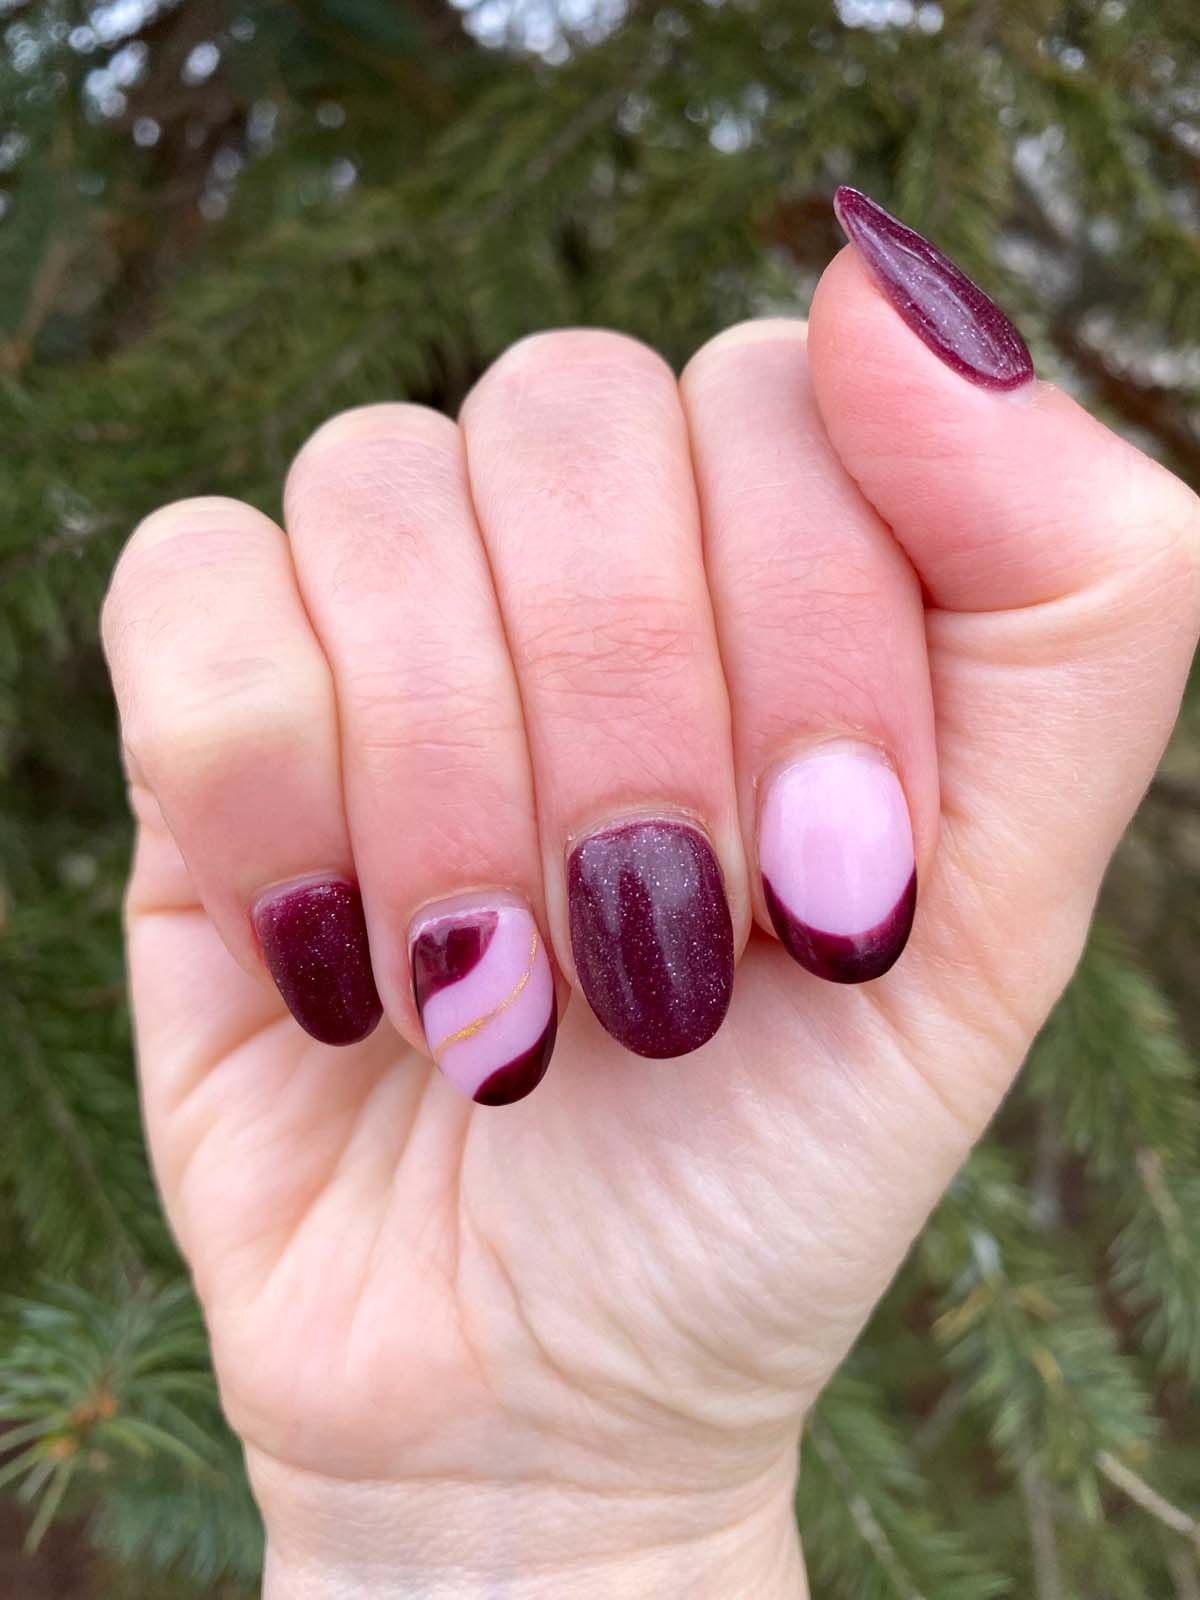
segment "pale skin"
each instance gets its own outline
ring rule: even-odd
[[[203,1301],[227,1416],[241,1437],[267,1530],[269,1599],[802,1596],[806,1589],[791,1502],[803,1416],[860,1329],[938,1196],[987,1123],[1077,961],[1105,865],[1162,755],[1200,627],[1200,514],[1191,491],[1043,382],[1006,395],[972,385],[923,346],[847,250],[825,272],[810,318],[740,324],[711,341],[676,375],[647,347],[602,329],[550,331],[511,348],[477,383],[455,421],[411,405],[377,405],[335,417],[300,451],[283,494],[286,531],[240,503],[214,498],[165,506],[134,532],[116,571],[103,618],[139,829],[127,907],[129,958],[146,1124],[163,1200]],[[622,813],[686,816],[712,839],[725,878],[738,960],[731,1008],[713,1040],[679,1060],[645,1061],[612,1042],[575,988],[563,862],[579,833]],[[773,763],[831,737],[871,743],[896,766],[912,818],[919,892],[911,941],[889,974],[860,986],[827,983],[796,966],[772,933],[756,864],[757,797]],[[548,1076],[528,1098],[500,1109],[471,1103],[432,1066],[412,997],[406,930],[429,902],[489,886],[524,899],[547,934],[564,1011]],[[301,1032],[267,977],[247,908],[261,888],[330,869],[361,884],[384,1021],[363,1043],[333,1050]]]

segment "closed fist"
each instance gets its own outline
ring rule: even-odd
[[[522,340],[481,377],[455,420],[411,404],[380,404],[334,417],[301,450],[285,486],[283,525],[228,499],[168,505],[136,530],[115,572],[104,620],[140,834],[127,906],[130,968],[147,1123],[163,1197],[205,1303],[227,1412],[244,1438],[267,1524],[274,1594],[351,1594],[365,1541],[426,1578],[451,1560],[483,1581],[516,1539],[517,1569],[555,1573],[560,1595],[573,1561],[634,1563],[607,1593],[670,1595],[679,1548],[696,1548],[704,1572],[760,1573],[736,1594],[795,1593],[790,1501],[799,1423],[1006,1087],[1077,959],[1106,861],[1152,773],[1173,721],[1200,618],[1200,522],[1191,492],[1035,377],[1012,324],[930,245],[848,192],[839,209],[854,244],[827,269],[806,324],[770,319],[726,330],[675,375],[651,349],[613,332],[569,328]]]

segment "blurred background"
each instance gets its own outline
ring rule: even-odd
[[[0,1595],[235,1600],[255,1594],[260,1532],[212,1386],[203,1330],[158,1208],[142,1146],[122,985],[118,908],[130,837],[95,618],[108,570],[134,522],[160,500],[197,493],[236,494],[274,513],[289,455],[331,410],[401,396],[453,411],[477,373],[513,339],[543,324],[609,324],[655,343],[676,365],[725,322],[762,312],[800,312],[838,241],[828,202],[835,184],[850,179],[937,240],[1016,316],[1042,370],[1192,482],[1200,481],[1200,7],[1186,0],[109,0],[0,0],[0,1292]],[[1200,1600],[1200,685],[1109,878],[1088,954],[993,1131],[954,1186],[809,1429],[798,1504],[815,1596],[846,1600]]]

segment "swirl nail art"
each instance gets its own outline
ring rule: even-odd
[[[557,1023],[557,1008],[552,972],[543,939],[529,910],[519,903],[499,900],[493,902],[447,903],[431,909],[418,923],[411,941],[415,999],[431,1053],[445,1075],[476,1103],[501,1106],[523,1098],[541,1081],[552,1053]]]

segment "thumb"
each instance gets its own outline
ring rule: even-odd
[[[836,210],[853,245],[830,263],[810,311],[809,356],[816,398],[835,451],[907,552],[926,589],[928,643],[937,722],[942,814],[938,861],[925,896],[923,935],[940,972],[981,977],[1018,1007],[1022,1025],[1035,1029],[1075,964],[1106,862],[1152,775],[1174,721],[1200,621],[1200,503],[1187,487],[1035,375],[1023,342],[1004,314],[936,248],[853,190],[840,190]]]

